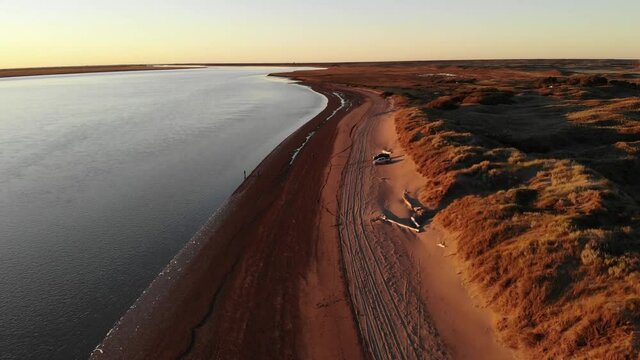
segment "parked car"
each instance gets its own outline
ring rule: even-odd
[[[378,154],[373,157],[373,164],[376,165],[386,164],[391,163],[392,159],[391,158],[391,153],[387,151],[382,151],[382,152]]]

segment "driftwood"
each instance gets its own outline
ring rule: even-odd
[[[415,232],[418,233],[421,231],[419,228],[415,228],[398,222],[394,220],[388,218],[384,215],[383,215],[379,218],[382,220],[396,225],[402,228],[404,228]]]
[[[405,190],[402,197],[405,204],[411,212],[412,214],[410,217],[411,222],[416,226],[414,227],[409,225],[403,224],[395,220],[390,219],[385,214],[370,220],[373,221],[384,221],[389,223],[394,224],[402,228],[407,229],[419,233],[421,232],[421,225],[422,219],[425,213],[425,209],[420,206],[413,206],[411,199],[407,191]],[[383,152],[388,153],[384,149]]]
[[[409,195],[406,189],[403,193],[403,194],[402,198],[407,208],[419,216],[421,216],[424,214],[425,210],[423,207],[419,206],[414,206]]]

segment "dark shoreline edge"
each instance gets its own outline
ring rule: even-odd
[[[302,68],[313,67],[315,66],[300,64],[251,64],[247,65],[231,64],[151,64],[147,65],[114,65],[80,66],[47,67],[31,68],[18,68],[0,69],[0,79],[11,78],[26,78],[39,76],[58,75],[72,75],[96,73],[125,72],[146,71],[181,70],[200,69],[219,66],[224,67],[265,67]]]
[[[302,144],[309,133],[323,124],[327,117],[338,112],[331,122],[336,123],[347,113],[340,111],[341,99],[334,93],[335,87],[331,85],[301,81],[290,75],[270,74],[272,76],[288,78],[328,98],[327,106],[318,114],[290,135],[271,151],[218,209],[151,283],[112,328],[91,354],[91,359],[110,358],[175,358],[187,353],[192,345],[195,331],[213,314],[217,297],[224,289],[225,282],[240,258],[248,241],[240,235],[244,228],[255,222],[268,211],[271,204],[276,200],[293,169],[301,162],[313,160],[304,157],[304,148],[296,161],[290,166],[291,155]]]
[[[140,65],[107,65],[103,66],[80,66],[58,67],[32,68],[0,69],[0,79],[5,78],[16,78],[51,75],[66,75],[92,73],[117,72],[142,71],[152,71],[193,69],[192,67],[178,66]]]
[[[495,61],[505,63],[536,60],[533,59],[441,59],[439,60],[407,60],[391,61],[387,60],[381,61],[327,61],[323,62],[275,63],[209,63],[205,62],[197,63],[193,62],[168,64],[133,64],[99,65],[58,66],[46,67],[12,68],[0,69],[0,78],[11,77],[23,77],[43,75],[53,75],[85,73],[156,70],[168,70],[187,69],[193,66],[253,67],[257,66],[266,67],[324,67],[370,65],[397,64],[440,64],[444,65],[475,64],[490,64]],[[571,59],[559,58],[557,59],[536,59],[555,65],[561,65],[568,62],[585,61],[614,61],[624,65],[640,63],[640,59],[627,58],[623,59],[585,59],[581,58]]]

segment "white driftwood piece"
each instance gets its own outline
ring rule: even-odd
[[[419,228],[415,228],[398,222],[390,219],[383,215],[379,218],[382,219],[382,220],[396,225],[402,228],[404,228],[415,232],[419,234],[420,230]]]

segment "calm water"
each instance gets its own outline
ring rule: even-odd
[[[325,107],[326,99],[306,88],[265,77],[267,73],[283,70],[270,68],[210,68],[172,71],[138,72],[51,76],[0,80],[0,359],[84,359],[155,276],[217,207],[242,182],[243,170],[251,171],[280,141]]]

